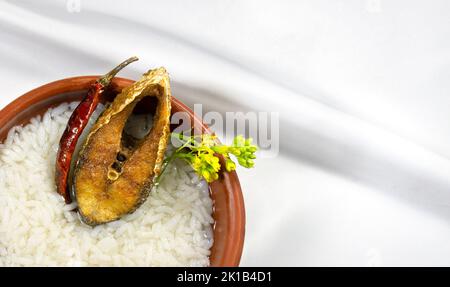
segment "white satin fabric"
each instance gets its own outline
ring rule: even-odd
[[[364,266],[383,265],[450,265],[450,1],[389,1],[385,0],[331,1],[92,1],[85,0],[46,1],[0,0],[0,74],[2,81],[0,108],[29,90],[48,82],[72,76],[103,73],[127,57],[137,54],[141,59],[119,75],[136,79],[150,67],[165,66],[170,71],[174,95],[189,105],[203,102],[205,111],[272,111],[280,113],[280,153],[276,158],[258,160],[254,170],[238,169],[244,194],[247,214],[247,229],[242,265],[293,266],[338,265]]]

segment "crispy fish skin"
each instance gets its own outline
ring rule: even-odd
[[[146,199],[153,185],[153,179],[160,173],[170,131],[171,99],[170,87],[168,74],[164,68],[158,68],[147,73],[138,81],[121,92],[99,118],[91,130],[81,150],[77,165],[75,169],[73,186],[81,219],[87,224],[93,226],[119,219],[126,214],[134,212]],[[137,102],[147,96],[158,97],[158,103],[153,121],[153,125],[148,135],[138,142],[132,150],[126,150],[122,145],[122,132],[126,122]],[[120,169],[114,168],[119,153],[127,155],[126,161],[121,162]]]

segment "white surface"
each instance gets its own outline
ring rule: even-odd
[[[0,101],[1,107],[28,90],[54,80],[77,75],[100,74],[130,55],[137,55],[142,59],[125,70],[120,76],[136,78],[148,68],[164,65],[171,74],[174,95],[189,104],[202,102],[208,110],[227,111],[240,110],[279,111],[281,123],[281,153],[277,158],[258,160],[255,170],[239,170],[247,211],[247,233],[242,265],[450,265],[450,51],[450,1],[287,1],[283,4],[267,1],[93,1],[80,0],[80,10],[67,8],[66,1],[0,1],[0,75],[3,83]]]

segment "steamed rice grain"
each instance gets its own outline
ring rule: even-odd
[[[92,228],[81,223],[76,213],[70,211],[76,204],[65,205],[64,200],[56,192],[54,182],[54,163],[60,137],[71,114],[77,103],[69,103],[50,109],[44,116],[33,118],[27,126],[12,128],[0,149],[0,266],[209,266],[210,249],[213,243],[212,232],[212,203],[206,183],[198,178],[184,162],[176,162],[169,166],[158,188],[153,190],[145,203],[134,213],[126,216],[120,220]]]

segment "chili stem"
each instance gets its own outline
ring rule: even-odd
[[[104,86],[107,86],[115,75],[126,66],[133,62],[137,61],[139,59],[135,56],[133,56],[126,60],[121,63],[112,70],[103,76],[97,81]]]

